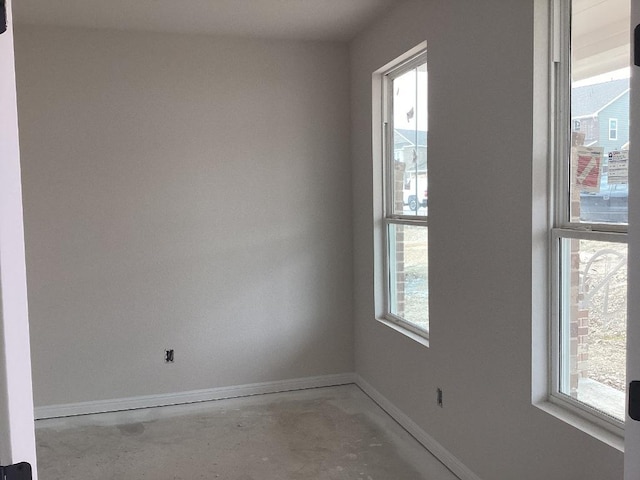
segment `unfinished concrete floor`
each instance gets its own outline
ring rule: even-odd
[[[169,480],[184,479],[263,480],[456,480],[455,476],[398,425],[355,385],[348,385],[179,406],[39,421],[36,430],[40,480],[137,479]]]

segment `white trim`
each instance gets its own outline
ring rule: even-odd
[[[374,72],[374,74],[383,75],[387,73],[395,68],[398,68],[402,64],[409,61],[414,57],[418,55],[423,51],[427,49],[427,42],[423,41],[408,51],[391,61]]]
[[[576,116],[572,116],[571,119],[574,120],[596,119],[598,115],[590,113],[588,114],[580,115]]]
[[[624,421],[623,421],[604,411],[600,410],[593,405],[575,400],[568,395],[559,391],[555,391],[550,394],[547,402],[566,410],[582,418],[622,439],[624,438]]]
[[[399,320],[394,320],[390,314],[387,319],[387,317],[376,318],[377,321],[386,326],[426,347],[429,347],[428,333],[423,330],[415,331],[412,329],[419,330],[410,324],[403,323]]]
[[[558,227],[558,228],[551,228],[552,239],[555,243],[558,239],[567,238],[602,242],[619,243],[628,243],[628,236],[626,232],[612,231],[600,231],[575,229]]]
[[[550,313],[548,339],[548,389],[545,402],[533,404],[601,440],[602,435],[592,433],[606,430],[620,438],[623,434],[624,424],[589,405],[575,401],[560,392],[568,390],[567,378],[562,379],[561,372],[569,369],[569,356],[562,353],[570,351],[566,320],[569,316],[565,293],[569,288],[567,284],[570,271],[570,254],[561,249],[560,240],[566,239],[595,240],[605,242],[627,243],[627,225],[572,221],[569,208],[570,202],[571,140],[568,135],[570,122],[588,118],[596,118],[608,107],[630,93],[630,88],[626,89],[593,113],[574,117],[570,116],[572,88],[570,70],[575,64],[570,57],[571,47],[570,27],[571,21],[571,2],[567,0],[557,0],[555,4],[559,21],[555,32],[559,35],[559,62],[552,76],[554,89],[551,94],[552,124],[549,134],[551,144],[552,184],[549,193],[549,201],[553,207],[548,244],[550,268],[548,281],[551,287],[549,299]],[[618,120],[610,117],[607,121],[607,133],[605,137],[611,139],[611,121],[615,119],[617,132]],[[566,420],[579,417],[579,422]]]
[[[39,420],[52,418],[101,413],[183,404],[249,396],[263,394],[351,384],[355,383],[355,373],[349,373],[330,375],[250,384],[165,394],[151,395],[114,399],[35,407],[35,418]]]
[[[429,345],[429,332],[397,316],[390,313],[387,313],[383,318],[377,319],[382,323],[391,327],[410,338],[411,338],[428,347]]]
[[[394,102],[393,81],[404,74],[423,65],[427,66],[427,52],[426,43],[422,43],[422,49],[417,47],[411,50],[411,56],[405,55],[388,64],[384,69],[379,70],[380,76],[380,84],[381,114],[380,118],[374,118],[372,129],[376,130],[376,123],[379,119],[383,126],[385,134],[382,140],[382,193],[383,205],[381,219],[383,225],[382,234],[382,243],[384,247],[382,254],[383,264],[382,277],[384,288],[384,296],[382,302],[385,310],[380,314],[398,327],[428,340],[428,333],[410,322],[393,314],[395,310],[395,301],[391,293],[395,280],[390,279],[392,271],[390,259],[394,256],[392,251],[395,247],[395,241],[391,241],[389,229],[392,224],[414,226],[428,228],[428,215],[418,215],[418,208],[415,215],[395,214],[394,181],[394,163],[393,138],[395,134],[394,123]],[[419,142],[417,137],[415,146],[417,150]],[[372,90],[372,94],[377,94],[376,88]],[[374,143],[373,149],[380,147]],[[373,102],[378,100],[372,97]],[[415,109],[419,108],[416,102]],[[416,109],[416,118],[418,113]]]
[[[419,426],[415,422],[380,393],[360,376],[356,374],[356,384],[374,401],[384,410],[432,454],[450,470],[454,474],[461,480],[482,480],[474,473],[459,460]]]
[[[587,419],[584,415],[578,414],[572,409],[564,405],[559,405],[550,401],[533,402],[535,407],[585,433],[606,444],[620,452],[624,452],[624,438],[618,434],[614,433],[608,428],[604,428],[601,423],[595,422],[591,419]]]

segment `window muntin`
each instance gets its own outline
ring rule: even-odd
[[[557,71],[556,94],[556,135],[554,211],[552,234],[553,347],[552,352],[551,399],[616,430],[623,427],[625,402],[627,267],[629,92],[628,68],[620,70],[621,64],[614,53],[628,48],[629,26],[629,0],[605,0],[596,4],[582,0],[560,0],[566,19],[560,27],[567,35]],[[596,43],[603,32],[620,39],[620,45],[609,45],[613,53],[604,56],[599,53],[608,45]],[[621,31],[606,31],[613,15]],[[613,110],[618,118],[608,117]]]
[[[385,298],[385,317],[406,329],[428,339],[429,322],[428,291],[428,194],[427,149],[428,114],[427,101],[428,77],[425,51],[383,74],[385,144],[384,153],[384,228],[386,251]]]

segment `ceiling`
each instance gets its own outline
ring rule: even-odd
[[[623,68],[629,66],[630,52],[630,0],[574,0],[572,15],[572,53],[573,57],[572,72],[573,81],[579,80]]]
[[[396,0],[161,0],[19,0],[13,2],[14,20],[16,24],[29,24],[164,32],[246,36],[270,38],[347,41],[351,39],[368,24],[388,9]]]

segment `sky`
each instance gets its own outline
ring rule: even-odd
[[[394,79],[393,83],[394,95],[394,128],[399,129],[407,129],[412,130],[416,128],[416,120],[420,131],[428,131],[428,74],[426,69],[417,72],[418,83],[418,87],[416,92],[416,70],[414,69],[407,72]],[[415,110],[416,100],[417,94],[417,103],[421,108]]]

